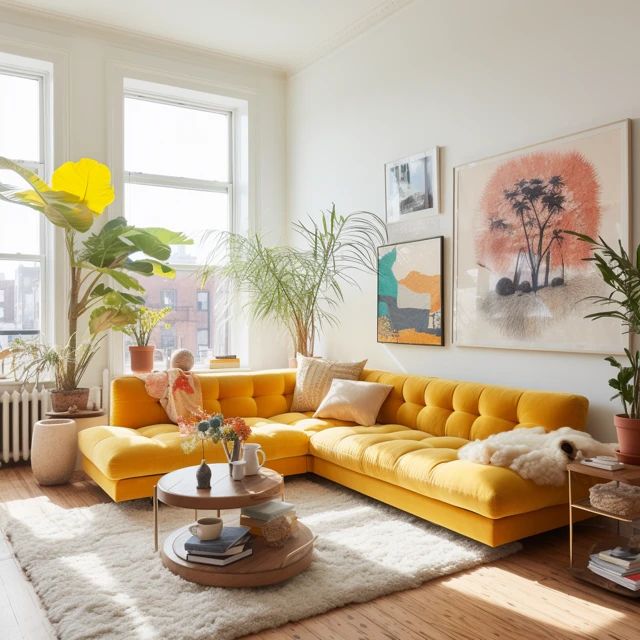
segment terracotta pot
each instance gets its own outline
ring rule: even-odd
[[[640,456],[640,419],[632,419],[620,414],[614,416],[614,424],[616,428],[619,445],[619,450],[622,455],[633,457]]]
[[[89,388],[79,388],[72,390],[52,390],[51,395],[52,407],[54,412],[66,412],[73,408],[80,411],[86,410],[89,396]]]
[[[155,348],[152,344],[147,346],[129,346],[131,361],[131,371],[138,373],[148,373],[153,371],[154,361],[154,352]]]

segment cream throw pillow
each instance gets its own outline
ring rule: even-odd
[[[375,424],[380,409],[393,387],[392,385],[359,381],[334,379],[328,393],[319,406],[313,417],[318,418],[329,418],[354,422],[364,426],[370,426]]]
[[[315,411],[329,390],[332,382],[335,378],[354,380],[358,379],[367,361],[344,363],[315,358],[306,357],[298,354],[297,359],[298,366],[296,376],[296,382],[291,410],[293,412]]]

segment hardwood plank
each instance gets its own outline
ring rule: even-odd
[[[30,582],[27,580],[17,562],[13,558],[8,560],[0,561],[0,590],[6,594],[9,605],[18,623],[23,636],[28,640],[50,640],[55,636]]]
[[[23,634],[10,602],[8,593],[4,585],[0,585],[0,623],[1,637],[5,640],[28,640]],[[12,562],[12,560],[2,560],[0,565],[5,563]]]
[[[534,637],[552,637],[558,640],[636,640],[640,623],[640,609],[635,602],[574,579],[567,571],[568,552],[567,531],[563,529],[526,539],[522,552],[495,562],[431,581],[415,589],[389,595],[367,603],[349,605],[320,615],[248,636],[244,640],[465,640],[490,639],[529,640]],[[0,503],[44,496],[64,508],[75,508],[110,501],[104,493],[81,473],[75,475],[71,484],[61,487],[38,487],[27,465],[0,468]],[[9,628],[15,635],[17,621],[9,602],[6,582],[10,579],[10,592],[21,581],[30,586],[23,574],[14,563],[14,573],[3,567],[0,585],[0,637],[4,640]],[[609,531],[609,526],[593,526],[594,521],[576,526],[576,555],[585,555],[593,543]],[[31,605],[21,596],[20,606],[35,616],[43,616],[34,593]],[[10,547],[0,536],[0,562],[14,562]],[[18,626],[18,640],[30,637]]]

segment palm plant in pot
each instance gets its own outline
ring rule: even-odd
[[[38,379],[49,370],[53,371],[56,387],[51,395],[54,411],[67,411],[70,406],[85,409],[89,390],[80,386],[82,378],[109,329],[121,329],[136,321],[135,308],[145,303],[142,295],[145,291],[137,276],[175,277],[175,271],[166,262],[170,256],[172,245],[192,242],[183,234],[160,228],[140,228],[128,225],[124,218],[116,218],[106,223],[96,232],[81,236],[91,231],[94,223],[114,198],[109,168],[94,160],[85,158],[77,162],[66,162],[54,172],[50,187],[37,174],[5,158],[0,158],[0,169],[11,170],[27,183],[27,189],[0,183],[0,199],[29,207],[41,213],[54,225],[63,231],[69,275],[67,302],[67,343],[61,347],[23,341],[12,342],[14,369],[24,382]],[[88,326],[86,338],[82,339],[80,331],[85,320]]]
[[[135,341],[135,345],[130,345],[129,349],[131,361],[131,371],[138,373],[147,373],[153,370],[154,356],[155,346],[149,344],[151,335],[156,326],[172,311],[172,307],[167,307],[155,309],[144,306],[140,306],[135,311],[135,322],[122,328],[121,331],[127,335]]]
[[[592,247],[594,254],[585,260],[593,262],[605,284],[610,288],[608,296],[594,295],[587,298],[602,308],[584,317],[594,320],[609,318],[620,321],[626,333],[636,336],[640,333],[640,245],[636,250],[634,258],[629,255],[619,240],[617,248],[610,245],[600,237],[596,239],[583,234],[567,231]],[[621,461],[633,464],[640,464],[640,352],[624,348],[626,362],[621,362],[612,355],[605,358],[616,370],[615,376],[608,381],[614,393],[611,399],[620,399],[624,412],[613,416],[620,448],[618,455]]]
[[[202,274],[204,282],[213,275],[231,283],[238,293],[246,295],[248,309],[255,319],[270,321],[285,328],[291,339],[294,354],[313,356],[316,338],[323,325],[337,325],[336,307],[344,300],[343,285],[358,286],[353,272],[369,271],[375,273],[377,268],[377,247],[386,241],[386,227],[379,217],[369,212],[358,212],[345,216],[338,214],[333,204],[331,210],[323,211],[319,219],[293,223],[296,246],[267,246],[259,235],[247,236],[225,232],[216,234],[214,245]]]

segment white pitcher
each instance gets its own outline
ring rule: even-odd
[[[267,459],[266,455],[262,449],[260,444],[254,443],[244,443],[244,459],[246,464],[245,469],[245,475],[254,475],[258,473]],[[259,462],[258,455],[259,454],[263,455],[262,462]]]

